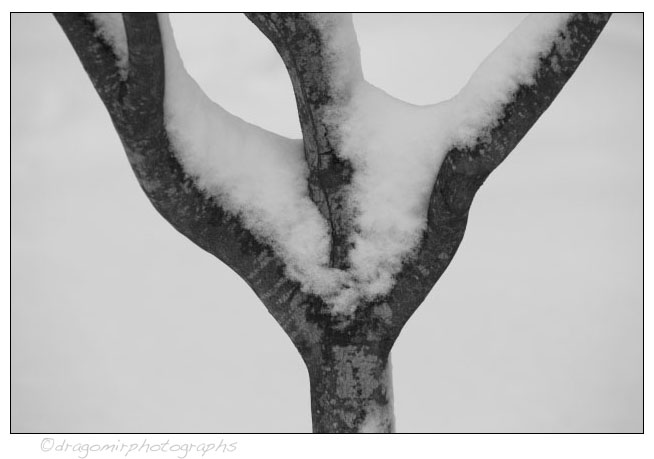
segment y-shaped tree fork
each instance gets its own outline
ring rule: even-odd
[[[402,328],[448,266],[464,235],[468,213],[474,196],[491,171],[501,163],[544,112],[579,65],[609,19],[609,14],[572,14],[548,40],[529,76],[513,89],[483,133],[471,144],[451,148],[444,157],[430,195],[426,229],[416,250],[403,263],[390,292],[372,300],[362,300],[352,315],[335,314],[319,296],[304,292],[299,283],[287,277],[283,260],[271,247],[247,229],[239,218],[227,212],[218,200],[207,196],[184,170],[172,146],[164,122],[165,67],[160,18],[152,13],[122,14],[129,52],[125,75],[116,64],[117,57],[88,15],[67,13],[55,15],[110,114],[139,183],[158,212],[181,233],[232,268],[248,283],[296,346],[309,370],[313,432],[394,431],[389,353]],[[247,13],[247,17],[273,42],[290,75],[297,102],[309,175],[309,196],[331,227],[331,268],[347,269],[352,223],[348,217],[347,188],[353,174],[353,165],[338,154],[339,145],[333,141],[324,108],[347,100],[348,95],[336,93],[343,89],[327,83],[334,52],[316,22],[303,14]]]

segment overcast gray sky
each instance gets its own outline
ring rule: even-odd
[[[11,105],[12,431],[310,432],[311,428],[308,376],[297,350],[247,285],[231,270],[183,237],[158,215],[138,186],[105,110],[64,35],[50,15],[11,15]],[[398,432],[634,432],[642,430],[642,191],[643,16],[615,14],[582,65],[549,110],[480,190],[471,210],[467,232],[454,261],[402,333],[393,351],[394,389]],[[522,18],[522,14],[466,15],[354,15],[367,79],[395,96],[416,104],[432,103],[453,96],[484,58]],[[301,136],[290,82],[280,59],[262,34],[241,15],[173,15],[180,49],[189,69],[211,97],[233,113],[282,135]]]

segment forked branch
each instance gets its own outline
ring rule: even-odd
[[[320,16],[303,14],[247,13],[250,20],[272,41],[289,71],[300,116],[308,174],[309,201],[303,189],[294,202],[308,204],[317,217],[312,200],[330,227],[331,251],[328,262],[308,266],[310,280],[322,282],[321,274],[336,275],[338,291],[321,294],[290,278],[288,253],[263,241],[239,214],[229,210],[205,189],[180,160],[179,143],[173,142],[165,105],[171,81],[166,82],[169,46],[157,14],[124,14],[122,24],[126,36],[127,68],[120,68],[115,52],[87,14],[55,14],[110,114],[139,183],[157,210],[178,230],[202,248],[218,257],[246,280],[292,340],[306,362],[310,375],[314,431],[393,430],[389,353],[402,328],[448,266],[462,240],[472,199],[488,175],[501,163],[544,112],[580,64],[609,19],[609,14],[584,13],[565,16],[533,50],[521,50],[528,65],[507,75],[515,83],[503,86],[498,99],[477,74],[460,95],[444,104],[456,122],[448,141],[432,148],[442,154],[442,162],[423,193],[429,197],[426,228],[419,243],[394,272],[394,284],[373,281],[356,283],[363,277],[351,264],[359,210],[352,201],[353,179],[360,172],[345,154],[338,116],[351,110],[352,100],[371,87],[364,81],[351,18],[340,15]],[[203,104],[199,121],[224,119],[227,112]],[[354,298],[346,313],[335,310],[333,298],[344,292]],[[510,55],[521,37],[512,35],[497,51],[500,57]],[[375,125],[368,135],[375,141],[396,119],[389,115],[390,123]],[[393,101],[383,107],[394,116],[394,108],[416,110]],[[196,88],[190,82],[178,98],[184,101]],[[250,134],[252,125],[224,123]],[[484,118],[474,119],[483,104],[491,105]],[[498,54],[493,54],[479,72],[496,64]],[[212,159],[200,154],[199,169],[210,169],[203,161]],[[381,284],[391,286],[382,293],[370,294]],[[262,135],[261,149],[268,147],[269,133]],[[465,126],[469,134],[459,135],[458,127]],[[279,226],[296,233],[297,227]],[[365,110],[361,118],[376,115]],[[295,211],[290,204],[278,208]],[[248,184],[258,185],[250,175]],[[405,191],[397,188],[395,198]],[[283,147],[298,144],[280,142]],[[386,95],[378,100],[393,99]]]
[[[474,141],[455,145],[446,155],[437,175],[431,195],[424,238],[412,257],[406,260],[390,293],[360,306],[351,318],[334,320],[320,298],[302,292],[301,286],[284,275],[284,263],[270,247],[257,238],[234,216],[224,210],[219,202],[201,191],[185,171],[173,151],[164,123],[165,67],[159,19],[156,14],[123,14],[129,54],[127,78],[119,71],[114,54],[86,14],[56,14],[57,19],[66,33],[109,112],[140,184],[157,210],[176,228],[194,242],[227,263],[248,282],[288,333],[296,336],[307,323],[316,322],[319,329],[326,330],[334,324],[346,335],[369,334],[371,322],[377,334],[382,333],[389,349],[401,329],[449,264],[463,236],[470,206],[475,193],[492,170],[499,165],[546,109],[579,65],[608,20],[609,14],[580,13],[570,16],[551,36],[527,80],[517,85],[496,111],[494,118],[486,120]],[[301,14],[248,13],[248,17],[273,43],[284,61],[292,81],[299,112],[309,176],[310,196],[331,227],[332,248],[331,267],[347,271],[353,226],[353,212],[347,191],[354,171],[351,163],[340,155],[338,141],[329,119],[334,107],[347,107],[355,88],[363,82],[358,49],[351,19],[343,15],[321,16]],[[453,104],[466,103],[470,90],[465,88]],[[510,37],[499,49],[515,46]],[[333,37],[346,37],[347,47]]]

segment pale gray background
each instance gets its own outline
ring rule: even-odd
[[[12,126],[11,177],[12,278],[11,425],[13,431],[287,432],[311,430],[307,372],[293,345],[245,283],[228,268],[177,233],[151,206],[134,178],[108,116],[62,31],[50,15],[11,15]],[[400,336],[393,353],[397,429],[404,432],[636,432],[642,429],[642,51],[643,16],[621,14],[614,16],[581,67],[537,125],[481,189],[472,208],[467,232],[455,260]],[[367,79],[394,95],[414,103],[432,103],[454,95],[478,64],[525,15],[355,15]],[[263,35],[241,15],[175,15],[173,21],[187,67],[214,99],[232,112],[266,128],[295,138],[300,134],[290,82],[279,58]]]

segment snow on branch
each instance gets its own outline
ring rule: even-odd
[[[121,79],[112,40],[121,34],[98,33],[97,21],[85,14],[71,13],[57,13],[55,17],[66,34],[109,112],[140,185],[158,212],[179,231],[199,246],[218,257],[245,279],[261,298],[267,297],[266,306],[287,331],[293,319],[293,302],[281,301],[297,297],[298,284],[283,276],[285,264],[273,250],[243,225],[239,218],[226,210],[222,202],[201,188],[186,170],[170,140],[165,123],[166,115],[164,107],[166,73],[162,39],[157,14],[124,13],[123,20],[128,46],[127,80]]]
[[[609,16],[569,14],[532,14],[486,59],[457,96],[434,106],[416,106],[396,99],[364,81],[356,36],[350,14],[248,13],[248,17],[272,41],[286,65],[294,87],[304,139],[286,139],[237,118],[209,99],[184,68],[167,15],[136,15],[92,14],[93,36],[110,47],[117,79],[96,86],[111,112],[141,184],[158,208],[167,207],[156,200],[188,192],[190,182],[208,200],[232,217],[282,261],[286,278],[297,283],[302,292],[320,297],[334,314],[354,314],[361,303],[391,301],[399,290],[421,301],[449,262],[461,239],[471,198],[484,179],[524,135],[570,77],[601,30]],[[153,157],[144,158],[135,152],[146,143],[163,143],[184,176],[163,193]],[[106,69],[95,66],[97,56],[86,56],[74,26],[66,29],[94,83]],[[207,241],[205,233],[198,243],[222,254],[229,250],[222,241]],[[156,112],[156,90],[163,101],[163,113]],[[117,96],[121,84],[128,88],[125,101]],[[116,116],[116,101],[121,101],[122,115]],[[132,88],[141,85],[137,97],[131,97]],[[155,112],[144,118],[143,106]]]
[[[572,17],[573,13],[536,13],[528,16],[481,64],[464,87],[452,101],[451,114],[456,125],[453,139],[457,146],[473,146],[479,137],[497,125],[503,108],[507,103],[511,102],[519,87],[533,85],[540,66],[541,58],[548,53]]]
[[[324,45],[323,52],[321,58],[325,65],[322,76],[327,81],[332,104],[346,102],[355,85],[363,81],[363,73],[361,65],[360,52],[351,14],[339,13],[307,13],[307,20],[319,34]]]
[[[531,14],[480,66],[460,93],[451,100],[453,118],[457,123],[451,150],[446,157],[457,180],[449,180],[452,186],[459,188],[461,192],[453,193],[449,204],[465,212],[475,192],[489,174],[514,148],[553,101],[587,54],[610,17],[609,13],[572,13],[560,14]]]
[[[329,226],[308,197],[307,177],[308,173],[300,140],[291,140],[264,130],[232,115],[210,100],[185,69],[175,43],[168,15],[160,15],[166,70],[165,114],[166,128],[175,150],[187,173],[193,177],[200,188],[221,202],[228,211],[239,216],[246,227],[276,250],[286,263],[288,277],[302,283],[306,290],[319,295],[327,295],[340,289],[344,274],[328,267],[329,255]]]
[[[349,297],[359,302],[383,298],[391,292],[404,265],[422,249],[437,177],[443,162],[453,150],[477,149],[472,155],[460,155],[456,164],[472,171],[485,170],[485,175],[475,171],[469,180],[452,180],[447,185],[452,189],[465,190],[462,211],[466,212],[474,193],[485,177],[510,151],[550,103],[581,61],[608,18],[603,16],[566,14],[532,14],[484,61],[468,83],[455,98],[435,105],[419,107],[398,100],[362,80],[351,85],[348,99],[332,100],[322,106],[323,120],[337,155],[352,164],[353,173],[346,193],[353,222],[349,236],[348,269],[357,295]],[[331,27],[330,33],[322,35],[335,43],[329,49],[345,49],[349,39],[351,48],[358,49],[348,28]],[[527,104],[519,110],[517,122],[511,122],[517,100]],[[436,264],[444,268],[448,263],[437,262],[431,266],[422,266],[420,270],[429,273]],[[333,59],[333,66],[348,65],[349,59]],[[453,253],[442,253],[438,255],[449,262]],[[431,231],[449,231],[447,227],[436,228],[432,225]],[[335,69],[333,75],[347,74],[346,70]]]
[[[438,171],[428,204],[426,232],[413,257],[405,262],[401,271],[396,274],[394,288],[385,299],[393,310],[394,326],[397,333],[420,304],[450,263],[463,237],[469,209],[475,194],[486,178],[514,148],[549,106],[575,71],[597,39],[610,17],[609,13],[577,13],[563,16],[546,14],[530,15],[491,55],[480,67],[463,90],[451,100],[443,103],[453,120],[448,149]]]
[[[329,265],[344,271],[348,268],[349,237],[352,225],[350,204],[347,192],[352,173],[352,165],[337,154],[335,140],[325,121],[327,106],[346,103],[350,98],[353,90],[363,79],[358,46],[351,16],[347,14],[275,13],[247,13],[248,18],[269,38],[279,53],[287,69],[294,89],[303,137],[304,153],[309,171],[308,184],[310,198],[330,225],[331,246]]]
[[[397,100],[369,83],[361,82],[346,105],[330,107],[328,121],[332,134],[337,140],[337,153],[353,163],[354,173],[349,189],[350,206],[354,209],[354,222],[350,240],[353,246],[349,253],[350,268],[362,299],[370,300],[388,293],[393,286],[395,274],[401,269],[403,262],[417,246],[425,229],[428,201],[439,166],[448,148],[448,136],[451,129],[444,106],[420,107]]]
[[[335,101],[327,105],[325,119],[339,155],[353,165],[354,171],[349,190],[350,207],[354,209],[353,232],[348,236],[353,248],[349,251],[350,272],[363,300],[372,300],[386,294],[393,288],[396,276],[403,264],[417,249],[426,229],[429,199],[442,161],[454,145],[473,145],[483,131],[494,127],[503,108],[520,86],[532,83],[541,56],[551,48],[553,40],[571,17],[565,14],[531,15],[493,54],[480,68],[463,91],[455,99],[433,106],[421,107],[403,103],[362,80],[351,88],[349,100]],[[332,27],[328,39],[334,42],[333,49],[346,49],[350,31]],[[348,66],[349,59],[334,60],[339,65]],[[346,74],[346,70],[335,70],[334,75]]]

